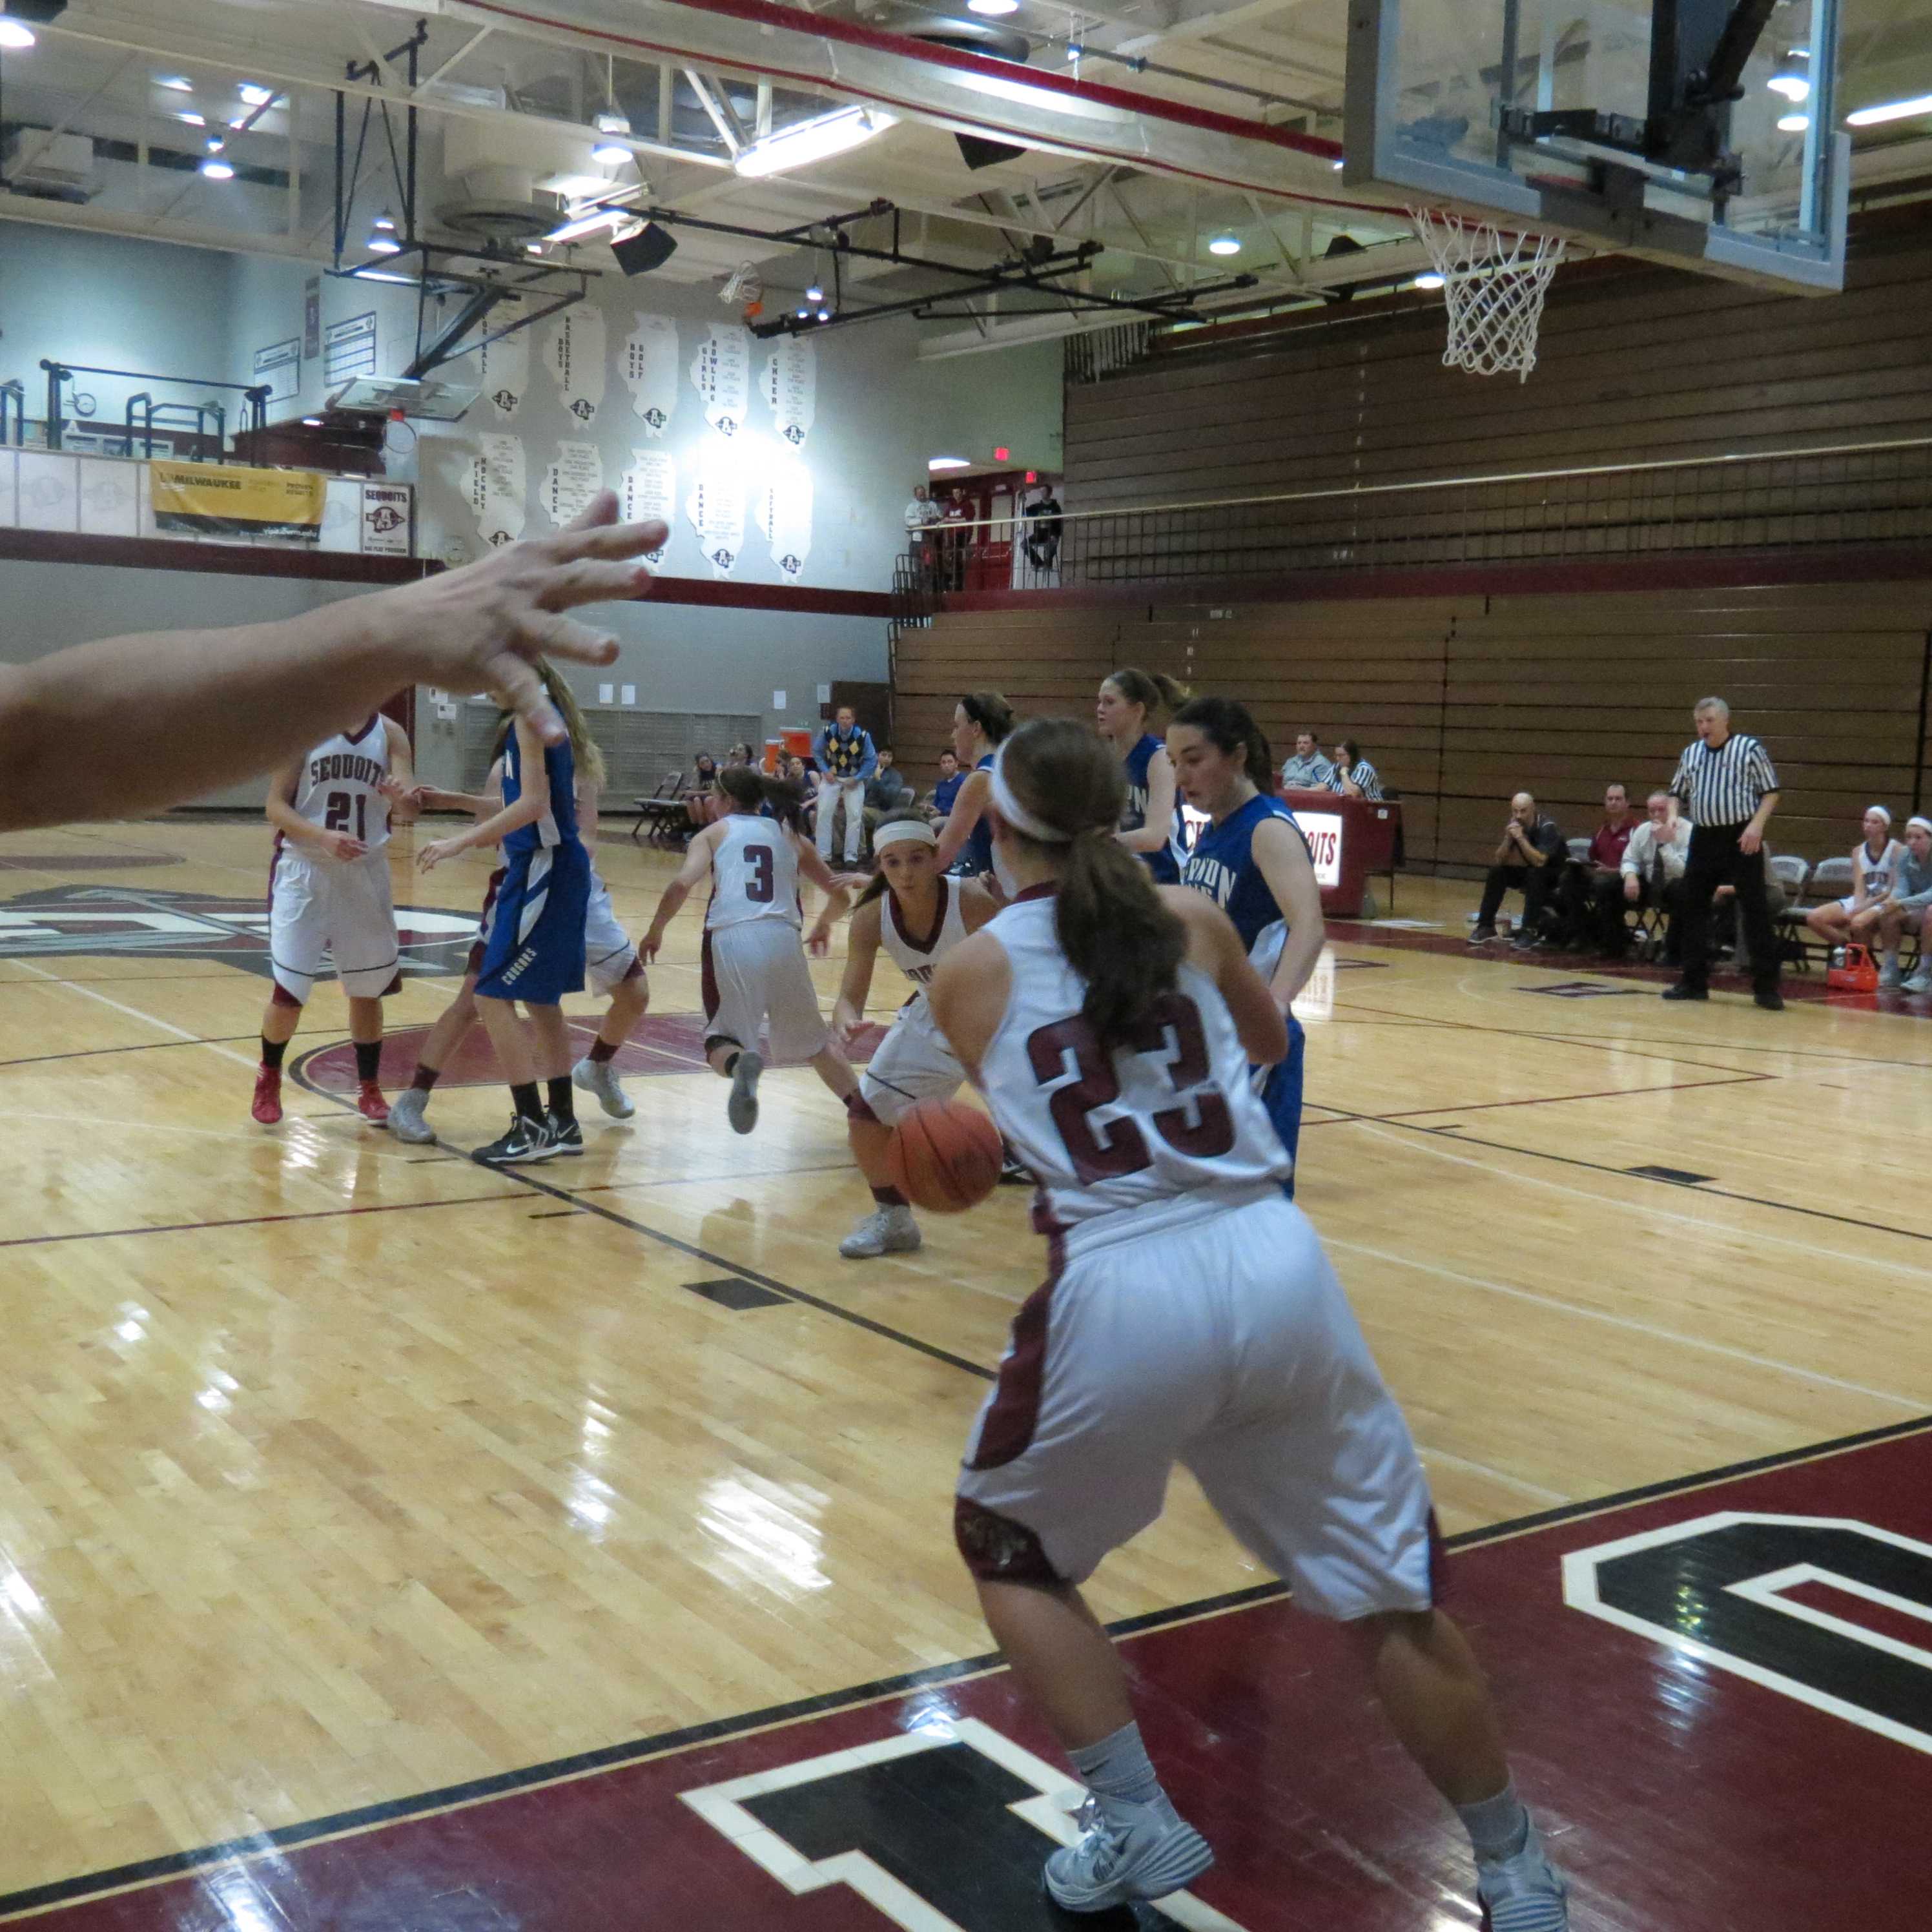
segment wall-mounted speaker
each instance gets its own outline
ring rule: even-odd
[[[674,236],[655,223],[648,223],[638,234],[611,243],[612,252],[626,276],[640,274],[658,268],[675,253],[678,244]]]

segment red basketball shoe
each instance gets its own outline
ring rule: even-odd
[[[369,1080],[358,1083],[357,1108],[363,1118],[380,1125],[386,1125],[390,1118],[390,1110],[377,1082]]]
[[[284,1116],[280,1101],[280,1070],[263,1066],[258,1066],[250,1115],[256,1122],[264,1125],[279,1124]]]

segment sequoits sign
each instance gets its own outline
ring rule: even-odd
[[[272,977],[266,900],[147,890],[119,884],[69,885],[0,900],[0,958],[37,958],[77,956],[214,958],[265,980]],[[400,905],[396,908],[404,974],[460,974],[476,930],[476,916],[444,910]]]

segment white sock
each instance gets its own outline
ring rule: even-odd
[[[1523,1850],[1529,1838],[1529,1816],[1517,1796],[1512,1780],[1490,1800],[1455,1808],[1469,1834],[1478,1861],[1494,1862],[1514,1857]]]

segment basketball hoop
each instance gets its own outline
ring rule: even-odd
[[[1567,250],[1562,238],[1520,232],[1508,235],[1493,224],[1436,208],[1410,208],[1410,218],[1442,282],[1449,324],[1444,363],[1480,376],[1515,371],[1524,382],[1535,364],[1539,324],[1549,285]]]

